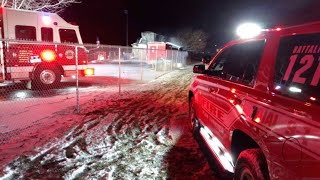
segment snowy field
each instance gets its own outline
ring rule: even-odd
[[[189,67],[183,70],[176,70],[146,84],[140,84],[133,88],[120,94],[102,90],[90,100],[81,106],[81,115],[74,114],[72,107],[55,113],[50,121],[30,127],[22,131],[16,130],[16,137],[2,140],[8,142],[0,147],[0,160],[5,163],[0,179],[217,179],[213,170],[189,130],[188,107],[187,97],[189,85],[193,76],[192,69]]]

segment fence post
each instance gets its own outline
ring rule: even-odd
[[[139,56],[140,62],[140,67],[141,65],[140,69],[141,67],[140,71],[141,81],[143,80],[143,62],[141,58],[140,60],[141,56]],[[142,49],[136,49],[140,52],[138,53],[141,54]]]
[[[157,71],[157,66],[158,52],[158,46],[156,50],[155,48],[156,52],[155,65],[155,71]]]
[[[119,73],[118,74],[118,78],[119,92],[120,95],[121,91],[121,49],[119,46],[119,55],[118,59],[119,57],[118,69]]]
[[[76,110],[78,114],[80,113],[80,109],[79,98],[79,79],[78,64],[78,59],[79,61],[78,54],[78,46],[75,46],[75,50],[76,66]]]
[[[173,69],[173,51],[171,50],[170,49],[171,53],[170,66],[170,71],[174,70]]]
[[[177,65],[178,63],[178,51],[174,50],[176,51],[175,62]]]
[[[181,64],[181,53],[182,52],[178,51],[178,56],[177,60],[178,58],[178,62],[181,66],[180,62]]]

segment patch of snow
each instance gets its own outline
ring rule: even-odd
[[[73,180],[78,178],[81,177],[82,174],[84,174],[85,170],[88,168],[87,165],[83,165],[77,169],[76,170],[72,172],[72,174],[68,176],[68,175],[64,178],[67,180]]]
[[[14,179],[15,176],[17,176],[17,172],[12,170],[12,169],[7,167],[5,170],[7,173],[2,177],[0,177],[0,180],[10,180]]]
[[[8,165],[11,174],[18,173],[25,179],[47,178],[56,179],[75,179],[80,177],[86,179],[186,179],[192,179],[202,174],[212,176],[212,171],[208,170],[208,164],[204,156],[199,149],[191,133],[187,127],[188,123],[188,106],[187,97],[189,85],[193,76],[191,68],[173,71],[147,84],[136,85],[120,94],[109,95],[103,92],[81,106],[83,116],[75,126],[62,134],[60,139],[55,139],[35,149],[38,154],[34,156],[30,156],[32,161],[39,160],[38,164],[25,166],[23,158],[17,158],[18,165]],[[60,113],[62,117],[66,113]]]
[[[44,156],[49,153],[52,149],[51,147],[50,149],[46,149],[42,151],[35,156],[30,157],[30,161],[35,161],[40,158]]]

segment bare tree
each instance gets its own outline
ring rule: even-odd
[[[203,51],[206,47],[208,39],[208,37],[206,33],[204,31],[200,30],[186,29],[182,29],[184,30],[179,31],[174,39],[176,44],[178,44],[184,47],[184,49],[190,50],[193,51]]]
[[[1,7],[6,7],[16,9],[20,9],[37,11],[56,12],[56,13],[61,11],[65,8],[69,6],[73,3],[80,3],[80,1],[76,0],[1,0]]]

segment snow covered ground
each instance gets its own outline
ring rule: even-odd
[[[187,97],[189,85],[193,76],[191,67],[181,70],[175,70],[147,84],[140,84],[120,94],[107,91],[100,91],[87,102],[81,105],[81,115],[73,114],[73,108],[69,108],[54,114],[50,120],[17,132],[14,138],[7,137],[5,145],[0,146],[0,161],[6,164],[3,170],[1,179],[137,179],[216,179],[212,169],[189,130],[188,107]]]

